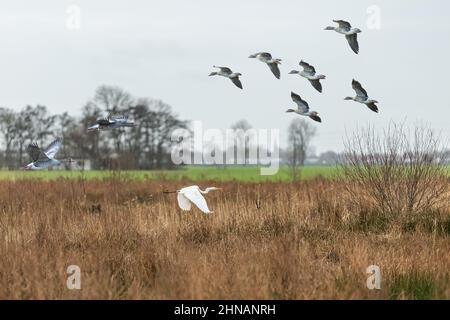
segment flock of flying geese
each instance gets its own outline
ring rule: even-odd
[[[209,191],[218,190],[221,188],[212,187],[201,190],[198,186],[194,185],[175,191],[167,191],[164,193],[177,193],[177,199],[179,207],[185,211],[191,210],[191,203],[194,203],[203,213],[213,213],[209,209],[203,194],[207,194]],[[345,36],[350,47],[354,53],[358,54],[359,50],[357,35],[361,30],[357,28],[352,28],[349,22],[342,20],[333,20],[337,25],[336,27],[330,26],[326,27],[325,30],[333,30]],[[304,69],[300,71],[296,70],[289,71],[289,74],[297,74],[308,80],[311,84],[318,92],[322,93],[322,85],[320,81],[326,78],[325,75],[317,74],[314,67],[301,59],[299,65]],[[353,79],[352,82],[352,88],[356,93],[356,97],[347,97],[343,100],[352,100],[364,104],[372,111],[378,112],[377,101],[369,98],[367,91],[363,88],[359,82]],[[310,111],[308,103],[297,94],[291,91],[291,97],[293,101],[297,106],[297,109],[289,109],[285,112],[291,112],[308,117],[317,122],[322,122],[317,111]],[[267,52],[259,52],[249,56],[249,58],[257,59],[267,65],[275,77],[279,80],[281,75],[279,67],[282,60],[278,58],[273,58],[271,54]],[[242,74],[237,72],[233,72],[229,67],[212,66],[218,70],[209,74],[209,76],[221,76],[230,79],[237,88],[244,89],[239,78]]]
[[[32,160],[32,162],[23,168],[27,170],[37,170],[59,165],[66,161],[70,162],[73,160],[58,160],[54,158],[61,145],[62,141],[59,138],[54,141],[43,151],[36,143],[28,145],[28,152]],[[177,201],[180,208],[185,211],[190,211],[192,203],[205,213],[213,213],[209,209],[206,201],[203,195],[215,190],[220,190],[220,188],[212,187],[201,190],[198,186],[194,185],[174,191],[164,191],[164,193],[177,193]],[[88,128],[88,132],[115,129],[122,127],[134,127],[134,122],[129,120],[127,116],[109,116],[105,118],[97,119],[96,123]],[[358,55],[359,49],[357,34],[361,32],[359,28],[352,28],[349,22],[341,20],[333,20],[337,25],[336,27],[330,26],[326,27],[325,30],[333,30],[340,34],[344,35],[351,49]],[[322,85],[320,81],[326,78],[325,75],[317,74],[314,67],[301,59],[299,64],[303,70],[292,70],[288,74],[296,74],[308,80],[311,84],[318,92],[322,93]],[[353,79],[352,82],[352,88],[356,93],[356,97],[347,97],[343,100],[352,100],[365,105],[374,112],[378,112],[377,101],[369,98],[367,91],[363,88],[359,82]],[[291,91],[291,98],[298,108],[294,109],[289,109],[285,112],[291,112],[308,117],[317,122],[322,122],[317,111],[310,111],[308,103],[297,94]],[[281,59],[273,58],[271,54],[266,52],[259,52],[249,56],[249,58],[253,58],[265,63],[276,78],[280,80],[280,73],[279,64],[281,64]],[[242,83],[239,78],[242,74],[234,72],[229,67],[224,67],[212,66],[218,70],[209,74],[209,76],[221,76],[230,79],[238,88],[243,89]]]
[[[359,51],[359,46],[357,36],[362,31],[357,28],[353,28],[349,22],[342,20],[333,20],[338,26],[327,26],[324,30],[333,30],[338,33],[344,35],[347,40],[350,47],[357,55]],[[317,74],[315,68],[305,61],[301,60],[299,64],[303,70],[299,71],[295,70],[290,71],[289,74],[296,74],[308,80],[311,84],[318,92],[322,93],[322,85],[320,81],[327,77],[321,74]],[[370,99],[367,92],[358,81],[352,79],[352,87],[357,96],[344,98],[344,100],[352,100],[365,105],[374,112],[378,112],[377,100]],[[297,94],[291,91],[291,97],[293,101],[298,107],[295,109],[289,109],[285,112],[291,113],[291,112],[308,117],[317,122],[322,122],[317,111],[311,111],[308,103]],[[267,52],[259,52],[249,56],[249,58],[255,58],[264,63],[268,66],[270,70],[277,79],[280,79],[280,71],[279,66],[282,60],[277,58],[273,58],[271,54]],[[209,74],[209,76],[221,76],[230,79],[238,88],[243,89],[241,81],[239,78],[242,74],[237,72],[233,72],[229,67],[212,66],[219,70]]]
[[[62,142],[61,138],[57,138],[45,149],[41,149],[35,142],[28,145],[27,151],[32,161],[21,169],[28,170],[40,170],[60,165],[64,163],[71,163],[75,162],[71,159],[58,160],[54,158],[61,146]],[[126,116],[120,115],[115,116],[109,115],[105,118],[101,118],[97,119],[95,124],[87,128],[88,133],[89,132],[108,130],[116,129],[122,127],[134,127],[135,123]]]

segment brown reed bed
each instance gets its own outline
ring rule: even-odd
[[[166,195],[161,192],[192,184],[188,181],[127,181],[118,179],[85,181],[60,179],[55,181],[22,180],[0,182],[0,299],[450,299],[450,212],[448,208],[432,209],[419,215],[381,216],[368,201],[349,205],[341,182],[318,179],[293,183],[275,183],[249,184],[230,182],[203,182],[201,186],[221,186],[223,191],[205,195],[214,214],[206,215],[195,209],[187,214],[179,211],[174,194]],[[69,290],[66,286],[68,265],[78,265],[81,270],[81,290]],[[368,290],[366,267],[377,264],[381,269],[381,290]]]

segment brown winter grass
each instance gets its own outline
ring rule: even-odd
[[[205,195],[214,214],[205,215],[195,209],[188,213],[181,213],[177,206],[175,194],[162,194],[161,190],[178,188],[189,185],[189,181],[179,181],[65,180],[53,181],[23,180],[0,182],[0,299],[450,299],[450,214],[448,208],[423,213],[419,216],[384,217],[374,212],[369,204],[363,203],[356,207],[347,206],[341,182],[318,179],[294,183],[273,183],[251,184],[229,182],[201,183],[202,187],[213,185],[223,187],[223,191]],[[66,286],[66,270],[69,265],[78,265],[81,269],[81,290],[69,290]],[[381,290],[368,290],[366,268],[374,264],[381,267]]]

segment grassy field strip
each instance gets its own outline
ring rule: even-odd
[[[95,170],[89,171],[65,171],[61,170],[47,171],[0,171],[0,180],[14,180],[31,179],[54,180],[60,178],[67,178],[71,179],[84,178],[89,180],[94,179],[102,180],[117,177],[126,178],[134,180],[180,180],[203,181],[207,180],[226,181],[259,182],[270,181],[279,182],[292,180],[291,170],[287,167],[281,167],[277,175],[267,176],[260,175],[259,167],[253,166],[237,166],[224,168],[199,166],[191,166],[183,169],[175,170],[161,170],[106,171]],[[327,178],[332,178],[337,172],[337,168],[333,166],[305,166],[301,172],[301,178],[306,179],[321,176]]]

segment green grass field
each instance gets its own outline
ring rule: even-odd
[[[292,181],[292,174],[290,168],[286,167],[281,167],[276,175],[266,176],[261,175],[259,167],[253,166],[231,166],[224,168],[220,168],[212,166],[190,166],[185,168],[176,170],[134,171],[103,171],[95,170],[82,172],[80,171],[64,171],[60,170],[48,171],[0,171],[0,180],[36,179],[51,180],[62,178],[76,179],[83,177],[87,179],[108,179],[114,177],[126,178],[136,180],[155,179],[164,180],[182,180],[203,181],[207,180],[224,181],[260,182],[267,181]],[[322,176],[322,177],[331,178],[337,173],[337,168],[333,166],[306,166],[301,171],[301,179],[305,179]]]

